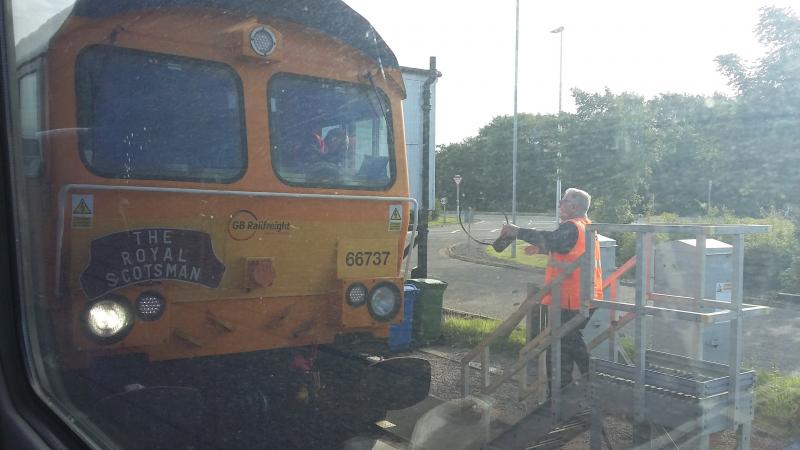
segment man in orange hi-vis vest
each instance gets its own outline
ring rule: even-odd
[[[518,227],[510,224],[503,227],[500,237],[516,237],[533,245],[525,249],[528,254],[545,253],[549,255],[548,264],[545,274],[545,281],[547,285],[562,273],[564,267],[578,260],[585,252],[585,226],[590,223],[587,214],[591,201],[591,196],[583,190],[572,188],[566,190],[559,208],[560,226],[554,231],[546,231]],[[561,376],[562,388],[572,381],[573,364],[577,364],[584,377],[588,374],[589,362],[589,354],[582,335],[582,330],[588,322],[588,316],[580,326],[562,337],[561,368]],[[561,324],[565,323],[580,313],[580,269],[576,269],[560,285]],[[594,290],[594,298],[603,299],[599,244],[595,239]],[[551,363],[550,352],[548,348],[547,363],[548,379],[551,375]],[[552,296],[548,293],[542,300],[542,305],[550,305]],[[595,310],[589,309],[589,317]]]

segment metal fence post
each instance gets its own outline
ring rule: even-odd
[[[634,364],[636,368],[634,372],[633,410],[634,416],[633,430],[634,446],[642,445],[649,440],[648,426],[645,420],[645,372],[646,368],[645,327],[645,293],[648,273],[646,267],[646,250],[648,242],[652,240],[652,235],[648,233],[636,233],[636,253],[637,263],[635,269],[635,316],[634,321],[635,335]]]
[[[741,391],[739,380],[739,375],[742,359],[742,350],[741,345],[743,322],[742,311],[743,289],[744,237],[741,233],[734,237],[733,248],[733,270],[731,300],[732,308],[730,315],[730,333],[729,388],[730,416],[732,421],[737,428],[744,422],[739,406]],[[741,432],[737,429],[737,433]]]

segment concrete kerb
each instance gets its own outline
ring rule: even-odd
[[[543,269],[536,268],[520,264],[492,260],[488,255],[484,258],[475,257],[464,254],[458,251],[458,249],[462,244],[458,243],[452,245],[447,248],[446,252],[449,257],[463,261],[477,264],[526,271],[536,273],[544,273]]]

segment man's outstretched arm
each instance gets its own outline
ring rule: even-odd
[[[504,225],[501,236],[511,235],[538,247],[541,253],[547,253],[551,252],[562,253],[569,253],[577,242],[578,234],[577,226],[573,223],[568,221],[562,223],[556,231],[548,231],[518,227],[514,225]]]

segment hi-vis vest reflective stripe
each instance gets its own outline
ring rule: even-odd
[[[585,225],[591,223],[586,217],[568,220],[575,224],[578,231],[577,240],[571,251],[566,254],[551,252],[549,258],[545,276],[547,286],[562,273],[565,267],[579,259],[585,251]],[[576,268],[560,285],[561,309],[580,310],[580,268]],[[594,255],[595,259],[594,270],[594,298],[603,299],[602,284],[601,255],[598,241],[594,240]],[[551,294],[549,293],[543,297],[542,304],[547,305],[551,303]]]

